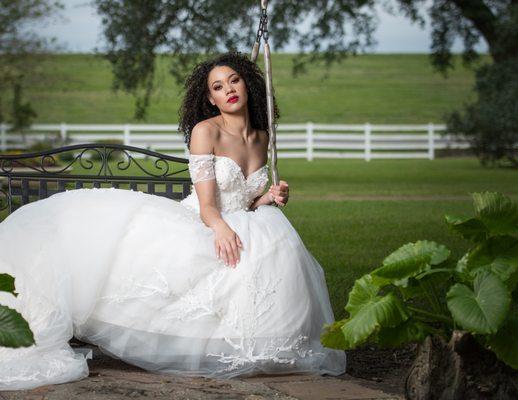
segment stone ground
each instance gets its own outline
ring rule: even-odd
[[[50,385],[27,391],[0,392],[0,399],[5,400],[25,399],[30,400],[68,400],[72,399],[99,400],[139,399],[141,398],[177,400],[213,399],[230,400],[238,399],[249,400],[273,399],[284,400],[327,400],[343,399],[347,400],[404,399],[400,388],[392,388],[377,382],[352,377],[347,374],[337,377],[298,374],[294,375],[259,376],[226,380],[197,377],[185,377],[169,374],[161,374],[151,373],[111,358],[94,349],[93,359],[89,360],[90,376],[80,381],[57,385]]]

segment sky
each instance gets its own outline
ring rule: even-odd
[[[79,52],[84,53],[93,52],[96,47],[100,49],[104,46],[101,29],[101,18],[95,11],[89,0],[62,0],[66,7],[61,13],[61,17],[37,26],[33,27],[36,32],[46,37],[55,37],[65,52]],[[379,7],[377,11],[379,19],[378,27],[374,34],[377,44],[367,52],[372,53],[428,53],[430,49],[430,24],[427,18],[426,25],[422,30],[417,24],[411,24],[409,19],[402,16],[392,16]],[[453,45],[452,52],[462,52],[462,43],[458,39]],[[476,48],[480,52],[487,52],[487,45],[481,41]],[[296,45],[290,45],[279,51],[293,52],[297,50]],[[273,38],[271,38],[273,48],[276,52]],[[254,38],[250,38],[251,45]]]

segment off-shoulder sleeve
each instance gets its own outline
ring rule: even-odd
[[[214,154],[189,154],[189,170],[192,182],[195,183],[208,180],[215,179],[214,158]]]

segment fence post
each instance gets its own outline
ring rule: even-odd
[[[6,134],[6,132],[7,128],[5,123],[1,123],[0,126],[0,151],[4,152],[7,151]]]
[[[371,127],[370,123],[365,123],[364,130],[365,143],[365,147],[364,151],[365,151],[364,155],[365,161],[370,161],[371,159]]]
[[[307,161],[312,161],[313,159],[313,143],[314,139],[313,138],[314,124],[311,122],[307,122],[306,127],[306,144],[307,148],[306,155]]]
[[[433,123],[428,123],[428,159],[433,160],[435,156],[435,152],[434,133],[434,127]]]
[[[67,139],[67,127],[66,123],[63,123],[63,121],[60,125],[60,138],[62,143],[65,143]]]
[[[131,136],[130,126],[129,124],[125,124],[124,126],[123,137],[123,144],[129,146],[131,141],[130,134]]]

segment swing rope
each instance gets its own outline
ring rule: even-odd
[[[271,175],[273,185],[279,185],[279,177],[277,169],[276,133],[274,121],[274,108],[273,95],[272,74],[270,49],[268,41],[269,36],[268,31],[268,17],[267,12],[268,0],[261,0],[261,15],[256,37],[251,56],[251,61],[256,62],[259,53],[261,38],[264,40],[264,44],[263,48],[265,67],[266,87],[267,107],[268,121]]]

